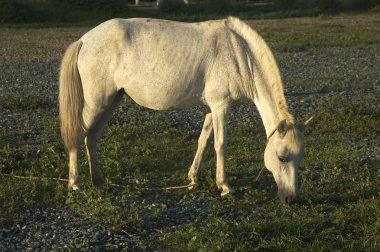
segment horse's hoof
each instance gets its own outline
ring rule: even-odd
[[[221,195],[222,197],[233,194],[235,192],[234,188],[233,190],[230,186],[224,186],[222,187],[223,189],[221,193]]]
[[[197,183],[197,178],[192,175],[191,176],[189,173],[188,178],[190,181],[188,189],[190,190],[194,189]]]
[[[188,190],[193,190],[196,186],[196,184],[194,183],[190,183],[188,187]]]
[[[103,177],[99,177],[97,178],[92,178],[92,181],[93,185],[98,187],[103,185],[104,184],[104,180]]]
[[[81,190],[80,189],[79,185],[75,184],[69,184],[68,187],[69,190],[77,191]]]

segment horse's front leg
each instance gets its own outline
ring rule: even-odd
[[[214,131],[214,145],[216,153],[217,158],[216,177],[216,182],[218,189],[222,190],[221,195],[222,197],[230,193],[234,192],[227,182],[225,175],[225,169],[226,149],[227,141],[226,132],[227,116],[229,109],[229,104],[222,104],[215,108],[216,109],[211,108],[212,114],[212,119]]]
[[[198,140],[198,145],[196,153],[192,164],[189,170],[188,175],[189,180],[191,180],[191,184],[192,186],[188,188],[192,190],[194,186],[197,182],[197,178],[199,169],[203,156],[205,150],[213,130],[212,119],[211,113],[208,113],[205,118],[203,126],[202,131]]]

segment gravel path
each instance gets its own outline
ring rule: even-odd
[[[297,116],[312,115],[313,111],[331,99],[351,100],[355,104],[360,105],[360,100],[355,100],[358,94],[375,93],[374,97],[380,100],[380,78],[379,74],[380,58],[380,45],[374,45],[361,48],[332,48],[289,53],[275,53],[286,85],[286,94],[291,111]],[[0,224],[0,251],[22,251],[26,250],[41,251],[56,249],[69,249],[82,251],[117,250],[126,247],[132,249],[134,236],[121,230],[114,230],[102,225],[86,220],[84,216],[80,216],[68,207],[58,208],[53,207],[40,209],[24,209],[20,206],[11,217],[12,221]],[[5,61],[0,53],[0,101],[9,96],[22,97],[22,96],[43,97],[44,105],[50,107],[53,114],[57,115],[57,74],[59,63],[57,59],[19,63]],[[29,111],[14,111],[3,107],[0,111],[0,132],[12,131],[16,132],[26,124],[38,129],[36,114]],[[199,133],[205,111],[203,107],[180,112],[162,112],[158,114],[173,125]],[[233,108],[230,120],[232,125],[238,120],[253,121],[260,120],[253,105],[243,104]],[[357,143],[358,148],[364,146],[370,155],[379,156],[379,146],[375,143]],[[37,145],[45,143],[37,129],[36,134],[26,140]],[[126,113],[124,104],[119,109],[119,113]],[[142,110],[135,113],[154,113],[149,110]],[[375,110],[380,111],[378,101]]]

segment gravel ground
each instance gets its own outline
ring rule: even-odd
[[[380,100],[380,78],[379,74],[380,58],[380,45],[373,45],[360,48],[331,48],[288,53],[275,53],[285,82],[287,99],[291,110],[296,116],[312,115],[314,111],[331,99],[350,100],[360,106],[360,100],[355,100],[358,95],[374,93],[374,97]],[[85,216],[79,215],[68,207],[61,208],[24,209],[20,207],[11,218],[13,221],[0,225],[0,251],[22,251],[26,250],[41,251],[56,249],[62,250],[66,248],[80,251],[117,250],[126,247],[133,249],[131,240],[135,239],[134,235],[85,220]],[[59,63],[57,58],[42,60],[35,59],[21,63],[5,60],[5,56],[0,53],[0,100],[11,95],[44,97],[45,105],[51,107],[51,113],[57,115],[57,106],[56,99],[58,91],[57,74]],[[38,114],[27,111],[13,111],[2,107],[0,111],[0,132],[16,132],[24,126],[29,125],[38,129]],[[194,133],[199,133],[205,111],[203,107],[179,112],[159,112],[159,116],[169,121],[171,124],[187,130],[193,129]],[[230,123],[234,124],[237,120],[253,121],[260,120],[254,105],[245,104],[233,107],[231,113]],[[378,143],[367,142],[355,143],[358,149],[365,149],[368,156],[378,157],[380,152]],[[45,143],[41,132],[31,136],[26,140],[38,146]],[[122,105],[119,109],[118,113],[126,113],[126,105]],[[135,113],[154,113],[149,110],[142,110]],[[379,112],[379,101],[374,109]],[[18,137],[16,133],[10,137]]]

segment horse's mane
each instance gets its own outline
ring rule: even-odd
[[[279,112],[287,122],[294,124],[294,117],[289,113],[287,104],[285,99],[281,76],[280,72],[277,65],[276,61],[269,47],[260,35],[244,22],[237,18],[233,17],[229,17],[226,22],[226,25],[244,39],[248,45],[249,48],[257,59],[255,63],[256,64],[260,65],[260,67],[268,81],[269,86],[273,93],[273,97],[277,104]]]

